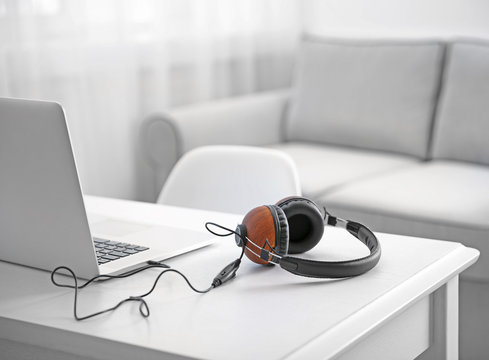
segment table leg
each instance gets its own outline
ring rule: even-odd
[[[445,286],[445,315],[446,319],[445,330],[445,342],[446,360],[454,360],[458,359],[459,351],[459,277],[457,276],[447,282]]]
[[[432,295],[431,325],[432,331],[432,335],[431,346],[422,354],[417,359],[438,359],[457,360],[459,357],[459,279],[456,275],[444,285],[435,291]]]

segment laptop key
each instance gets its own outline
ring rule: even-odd
[[[123,253],[129,254],[129,255],[138,253],[139,252],[133,249],[127,249],[123,251],[125,252]]]
[[[102,259],[111,260],[115,260],[119,258],[118,256],[108,255],[110,254],[106,254],[102,256]]]
[[[130,255],[128,254],[123,252],[117,251],[113,251],[108,254],[109,255],[116,256],[120,258],[120,257],[124,257]]]
[[[143,251],[149,249],[148,247],[144,247],[138,246],[140,247],[136,247],[135,250],[138,251]]]
[[[110,261],[110,260],[105,259],[101,258],[98,259],[98,264],[104,264]]]

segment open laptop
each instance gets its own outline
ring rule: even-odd
[[[212,240],[208,234],[185,229],[149,224],[136,224],[114,219],[94,219],[92,232],[87,217],[63,108],[58,104],[51,102],[0,98],[0,260],[11,262],[47,270],[63,265],[71,267],[80,278],[89,278],[101,274],[116,274],[141,265],[150,260],[160,260],[175,256],[210,244]],[[114,234],[113,238],[103,237],[93,238],[98,233],[103,234]]]

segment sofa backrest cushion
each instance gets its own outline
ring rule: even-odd
[[[460,42],[452,43],[448,50],[447,65],[444,77],[443,85],[437,117],[435,123],[433,142],[433,157],[438,158],[472,162],[489,165],[489,43],[477,42]]]
[[[401,153],[423,158],[427,156],[435,104],[439,89],[444,50],[443,44],[428,40],[414,41],[375,40],[371,41],[351,40],[330,40],[309,38],[302,41],[295,77],[295,81],[290,110],[285,125],[285,136],[287,140],[300,141],[309,141]]]

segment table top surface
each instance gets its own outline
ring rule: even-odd
[[[305,278],[293,275],[275,266],[261,266],[244,259],[236,278],[206,294],[198,294],[190,291],[185,282],[175,274],[164,274],[155,291],[146,299],[152,313],[148,319],[140,316],[137,304],[126,304],[114,312],[81,322],[73,319],[73,291],[54,287],[47,272],[0,261],[0,338],[44,346],[51,346],[59,350],[83,354],[102,351],[111,356],[132,359],[138,353],[149,359],[165,354],[179,358],[234,359],[265,358],[302,358],[320,346],[324,356],[337,355],[360,340],[388,319],[445,283],[477,260],[478,251],[456,243],[387,234],[377,234],[383,250],[379,265],[368,273],[355,278],[338,280]],[[155,223],[204,231],[204,222],[211,221],[233,228],[243,216],[87,196],[86,203],[88,213],[143,223]],[[185,273],[196,288],[207,289],[216,273],[241,254],[232,237],[218,239],[216,243],[203,249],[168,260],[167,264]],[[160,270],[154,269],[130,278],[100,283],[80,291],[79,314],[83,315],[111,306],[127,296],[141,294],[150,289]],[[322,242],[303,257],[320,260],[344,260],[366,255],[369,251],[345,230],[327,227]]]

